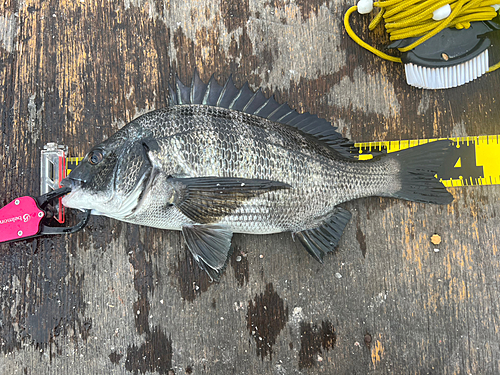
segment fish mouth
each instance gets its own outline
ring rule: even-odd
[[[72,191],[81,187],[83,181],[68,177],[65,177],[61,182],[61,186],[64,187],[69,187]]]
[[[61,181],[61,187],[70,187],[71,191],[62,197],[62,203],[65,207],[72,208],[83,209],[79,207],[74,207],[75,197],[78,201],[78,196],[81,195],[81,188],[83,181],[67,177]]]

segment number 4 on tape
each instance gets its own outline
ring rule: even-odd
[[[496,135],[484,136],[448,138],[453,141],[455,146],[441,167],[437,174],[445,186],[449,187],[456,186],[489,185],[500,184],[500,136]],[[421,140],[391,141],[358,143],[354,145],[360,150],[360,159],[368,159],[372,157],[366,152],[380,151],[393,152],[434,141],[439,139],[423,139]]]

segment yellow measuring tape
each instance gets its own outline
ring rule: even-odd
[[[372,158],[370,152],[377,151],[384,151],[388,153],[394,152],[441,139],[448,139],[454,142],[455,147],[452,151],[439,172],[438,177],[446,187],[485,185],[491,185],[500,184],[500,135],[491,135],[487,136],[478,136],[413,140],[389,141],[357,143],[354,146],[359,149],[360,154],[359,160],[367,160]]]
[[[491,185],[500,184],[500,135],[491,135],[487,136],[480,136],[449,138],[373,142],[356,143],[355,146],[359,151],[359,160],[368,160],[373,157],[371,152],[385,152],[390,153],[442,139],[449,139],[453,142],[455,146],[449,157],[438,173],[438,177],[443,183],[447,187],[482,185]],[[79,157],[67,157],[67,174],[69,174],[83,158]]]

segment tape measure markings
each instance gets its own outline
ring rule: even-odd
[[[434,141],[448,139],[454,142],[455,148],[438,175],[445,186],[450,187],[478,185],[489,185],[500,184],[500,142],[499,135],[490,135],[488,136],[475,136],[411,140],[368,142],[356,143],[355,147],[359,149],[361,160],[369,160],[372,156],[367,153],[374,152],[385,152],[389,153],[412,147]]]
[[[437,175],[446,187],[474,186],[479,185],[493,185],[500,184],[500,135],[489,135],[487,136],[475,136],[410,140],[364,142],[356,143],[355,148],[359,149],[359,160],[368,160],[372,158],[372,152],[385,152],[390,153],[435,141],[448,139],[454,142],[455,148],[440,170]],[[83,158],[79,157],[67,157],[67,175],[74,169]]]

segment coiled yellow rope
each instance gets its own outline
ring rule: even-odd
[[[372,31],[384,18],[385,29],[390,35],[390,40],[398,40],[413,37],[421,37],[413,43],[403,48],[398,48],[402,52],[406,52],[421,44],[447,27],[454,27],[458,29],[469,28],[470,22],[491,20],[497,16],[497,12],[492,6],[500,3],[500,0],[381,0],[372,5],[381,9],[368,27]],[[350,15],[357,10],[358,6],[353,6],[345,13],[344,22],[346,30],[350,37],[361,46],[380,57],[393,62],[401,62],[400,58],[388,55],[367,44],[356,35],[350,26],[349,21]],[[449,3],[452,12],[443,20],[437,21],[433,20],[433,12]],[[489,68],[488,73],[500,67],[500,62]]]

